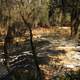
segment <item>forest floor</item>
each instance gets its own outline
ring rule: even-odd
[[[54,28],[39,28],[33,29],[33,38],[34,44],[36,47],[36,52],[38,57],[41,57],[42,60],[40,60],[40,65],[39,65],[41,69],[44,73],[45,77],[46,75],[45,80],[51,80],[51,79],[53,76],[66,70],[73,70],[75,71],[80,68],[80,46],[77,46],[77,45],[76,41],[75,41],[71,39],[69,39],[70,37],[70,27],[56,27]],[[23,50],[20,48],[22,53],[28,54],[31,55],[30,51],[28,49]],[[24,48],[26,44],[26,47],[26,48],[30,46],[27,46],[28,45],[30,44],[28,43],[26,43],[24,46]],[[20,43],[22,43],[26,40],[19,39],[23,41],[22,42],[18,41],[21,42],[18,44],[23,45]],[[17,48],[19,49],[19,45]],[[25,35],[27,34],[26,32]],[[49,61],[48,59],[49,57]],[[20,56],[20,53],[19,54]],[[45,59],[42,59],[43,58]]]
[[[77,46],[77,45],[76,41],[69,39],[70,35],[70,27],[61,27],[63,28],[59,28],[49,29],[51,30],[47,29],[43,28],[44,29],[39,30],[41,29],[34,31],[36,30],[33,30],[33,34],[34,40],[35,40],[39,41],[38,46],[39,46],[41,42],[44,46],[43,45],[40,49],[40,51],[43,51],[38,53],[41,54],[38,56],[42,55],[40,56],[47,56],[51,59],[50,60],[47,65],[40,65],[41,69],[43,70],[45,75],[46,75],[46,79],[44,80],[50,80],[50,76],[51,76],[51,78],[54,73],[57,74],[62,72],[61,70],[61,66],[64,67],[65,70],[72,70],[76,71],[76,70],[80,69],[80,46]],[[57,70],[53,67],[57,66],[58,68],[58,70]],[[37,49],[38,51],[38,48]]]

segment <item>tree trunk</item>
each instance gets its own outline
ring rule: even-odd
[[[62,10],[61,9],[62,14],[61,25],[62,27],[64,25],[65,17],[65,0],[60,1],[62,2],[62,6],[61,8]]]
[[[29,22],[28,24],[21,13],[20,14],[21,16],[23,21],[26,26],[27,27],[28,27],[30,35],[30,43],[33,56],[34,61],[37,71],[37,80],[43,80],[42,76],[41,71],[38,64],[37,57],[35,50],[34,43],[33,45],[33,40],[32,29],[31,28],[32,26]]]
[[[77,5],[73,5],[72,11],[71,14],[71,36],[75,38],[77,34],[78,29],[80,21],[79,18],[80,13],[78,12],[80,12],[79,9],[79,3],[78,0],[75,4]]]

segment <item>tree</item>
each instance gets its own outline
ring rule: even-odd
[[[9,74],[9,72],[10,72],[8,58],[9,60],[8,50],[7,52],[8,46],[9,43],[10,45],[11,37],[12,37],[11,33],[11,29],[9,28],[6,35],[4,42],[4,64]],[[8,20],[10,20],[10,12],[9,10],[8,19],[6,19],[6,24],[7,22],[9,26]],[[7,0],[6,0],[5,4],[5,8],[7,5]]]
[[[4,45],[3,50],[4,48],[4,55],[3,53],[4,58],[4,62],[3,62],[5,67],[6,67],[8,74],[10,74],[11,70],[9,64],[9,52],[8,54],[9,51],[8,50],[13,41],[13,28],[11,26],[11,6],[8,5],[11,3],[7,2],[10,0],[7,0],[3,2],[5,3],[4,7],[6,10],[7,12],[8,10],[7,17],[4,21],[6,22],[6,25],[7,29],[6,27],[7,31],[4,41]],[[12,80],[14,80],[13,77],[15,78],[12,74],[11,76]]]
[[[80,22],[79,21],[79,11],[80,13],[79,8],[79,0],[75,1],[73,1],[71,14],[71,34],[72,38],[74,36],[76,36],[78,29],[78,27]]]
[[[35,51],[34,43],[33,42],[32,26],[34,25],[34,22],[38,19],[39,19],[39,16],[38,13],[40,8],[39,7],[38,4],[36,4],[38,0],[36,0],[35,1],[33,0],[31,2],[28,2],[28,4],[27,3],[25,4],[25,2],[24,2],[22,0],[19,2],[18,3],[20,10],[19,13],[26,27],[28,27],[29,33],[30,33],[30,44],[31,44],[31,50],[32,50],[33,58],[34,59],[34,62],[37,70],[37,78],[36,78],[37,80],[42,80],[42,75],[38,64],[38,61],[37,61],[37,55]],[[35,14],[37,14],[35,15]],[[23,10],[23,11],[22,11]],[[37,15],[37,16],[36,15]]]
[[[63,25],[65,18],[65,0],[50,0],[49,5],[49,18],[50,24],[54,25],[58,25],[59,26]]]

